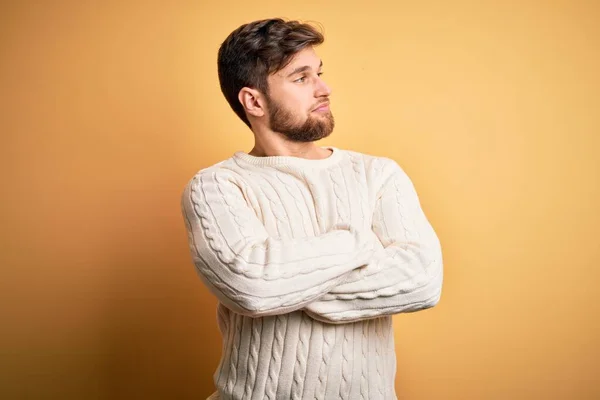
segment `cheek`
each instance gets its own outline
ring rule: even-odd
[[[315,103],[315,99],[312,95],[312,91],[309,90],[308,87],[296,86],[290,84],[280,88],[280,90],[273,94],[273,97],[277,96],[276,98],[279,106],[299,120],[305,120],[310,116],[310,112]]]
[[[303,96],[301,101],[298,105],[298,109],[302,111],[306,114],[310,115],[311,111],[314,106],[315,102],[315,99],[311,96]]]
[[[296,85],[298,86],[293,86],[287,87],[283,98],[286,104],[288,109],[297,112],[305,112],[310,109],[314,102],[311,89],[309,90],[308,86]]]
[[[300,119],[306,119],[307,115],[310,110],[310,106],[309,102],[302,98],[296,97],[292,97],[290,96],[285,103],[284,102],[286,110]]]

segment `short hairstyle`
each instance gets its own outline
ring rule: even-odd
[[[308,24],[295,21],[285,21],[280,18],[275,18],[255,21],[240,26],[229,35],[221,45],[218,52],[218,73],[221,90],[233,110],[237,115],[247,126],[251,127],[243,107],[238,98],[240,90],[244,87],[255,88],[268,96],[268,76],[284,68],[288,65],[295,54],[308,46],[318,45],[324,43],[324,35],[314,27]]]

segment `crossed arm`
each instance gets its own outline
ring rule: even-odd
[[[342,283],[333,288],[330,292],[306,306],[307,311],[313,318],[332,323],[341,323],[405,312],[412,312],[433,307],[440,300],[443,277],[443,267],[441,245],[433,228],[422,210],[414,185],[402,169],[395,162],[392,166],[392,172],[383,186],[377,200],[373,217],[372,232],[381,243],[381,247],[363,267],[355,271]]]
[[[435,233],[422,211],[412,183],[395,163],[395,169],[383,186],[377,201],[373,221],[372,231],[357,230],[348,225],[337,225],[330,231],[320,236],[288,239],[276,239],[270,236],[244,198],[232,173],[209,169],[193,178],[184,190],[181,204],[193,260],[200,277],[211,291],[225,306],[243,315],[260,316],[280,314],[303,309],[315,319],[332,323],[341,323],[401,312],[408,312],[431,307],[437,303],[441,292],[442,274],[441,248]]]

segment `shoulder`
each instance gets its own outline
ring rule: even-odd
[[[204,191],[209,190],[215,190],[222,191],[228,188],[241,187],[243,183],[239,168],[232,157],[203,168],[195,172],[185,184],[182,191],[182,200],[188,199],[193,192],[197,192],[202,188]]]
[[[212,165],[207,166],[200,169],[195,172],[187,182],[187,186],[193,184],[199,180],[204,178],[205,179],[211,177],[222,178],[226,179],[231,178],[237,178],[241,177],[239,165],[235,161],[233,157],[220,161]]]
[[[383,171],[399,169],[400,167],[399,163],[395,160],[391,158],[374,154],[362,152],[354,151],[356,150],[343,149],[343,151],[351,160],[356,161],[360,161],[365,167],[365,169],[369,170],[373,169]]]
[[[359,163],[363,165],[365,173],[369,181],[376,186],[383,186],[386,182],[395,177],[402,176],[408,178],[404,170],[398,162],[392,158],[384,156],[344,149],[346,150],[343,150],[350,159],[355,163]]]

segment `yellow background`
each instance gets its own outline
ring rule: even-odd
[[[252,146],[252,135],[235,116],[220,93],[216,72],[216,52],[226,35],[245,21],[275,16],[322,23],[327,42],[317,50],[324,61],[324,77],[333,89],[332,108],[338,124],[332,136],[321,143],[397,159],[413,179],[425,210],[442,242],[445,258],[445,283],[441,302],[435,309],[395,317],[398,397],[405,400],[487,399],[600,399],[600,311],[598,289],[600,274],[600,7],[596,1],[518,2],[345,1],[175,2],[2,2],[0,9],[1,211],[0,264],[0,399],[201,399],[210,393],[221,346],[216,324],[215,301],[194,272],[178,203],[183,187],[196,171]]]

